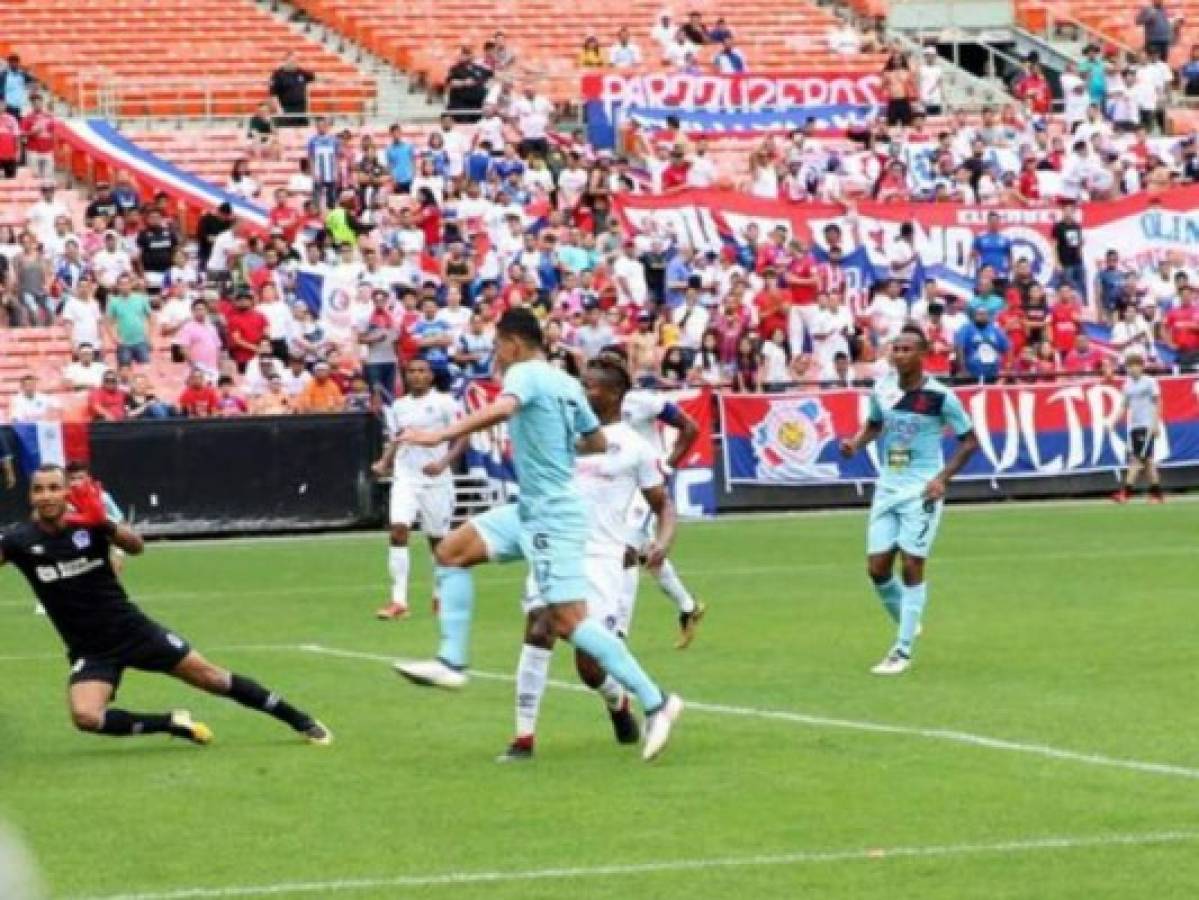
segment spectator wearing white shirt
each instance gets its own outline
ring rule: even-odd
[[[846,56],[853,56],[861,52],[863,43],[861,35],[851,23],[847,22],[843,26],[831,28],[826,37],[829,48],[832,52]]]
[[[1113,326],[1110,341],[1112,348],[1120,353],[1121,358],[1124,362],[1132,355],[1140,356],[1143,360],[1152,360],[1156,358],[1156,350],[1152,326],[1133,303],[1129,303],[1123,309],[1120,320]]]
[[[445,305],[437,312],[436,321],[443,322],[449,328],[452,346],[456,346],[460,337],[464,334],[471,318],[472,310],[462,305],[462,291],[455,286],[446,287]]]
[[[812,314],[808,328],[814,355],[818,370],[822,372],[831,368],[834,358],[839,354],[849,354],[849,336],[853,333],[854,324],[852,314],[841,302],[839,294],[820,293],[817,297],[817,311]]]
[[[663,12],[659,17],[657,22],[652,28],[650,33],[653,41],[658,44],[661,52],[664,56],[666,52],[675,41],[678,30],[669,13]]]
[[[679,328],[679,345],[689,351],[698,351],[711,318],[709,311],[700,301],[701,293],[697,286],[688,286],[685,291],[683,303],[675,308],[671,313],[672,322]]]
[[[642,62],[642,54],[637,44],[632,41],[627,27],[623,27],[618,31],[617,41],[608,48],[608,62],[612,67],[620,69],[640,66]]]
[[[881,346],[890,343],[896,339],[909,317],[909,306],[902,294],[902,284],[895,278],[885,280],[880,292],[875,295],[868,310],[877,344]]]
[[[547,136],[547,132],[553,113],[553,105],[546,97],[536,94],[534,87],[530,85],[525,88],[523,97],[514,102],[512,110],[520,136],[519,152],[526,158],[534,154],[544,157],[548,154],[549,146]]]
[[[101,348],[101,323],[103,319],[103,311],[95,296],[95,282],[89,274],[85,274],[80,280],[74,291],[68,296],[59,313],[60,322],[68,326],[72,347],[77,349],[84,345],[89,345],[94,348]]]
[[[634,241],[629,240],[624,243],[623,251],[616,259],[612,266],[613,276],[621,303],[643,308],[648,301],[649,291],[645,267],[636,254],[636,246]]]
[[[716,166],[708,155],[706,142],[700,140],[696,142],[695,152],[692,158],[687,172],[686,181],[688,187],[700,189],[712,187],[716,183],[717,173]]]
[[[940,58],[935,47],[930,45],[924,47],[917,77],[919,99],[926,115],[933,116],[940,115],[944,107],[943,78],[944,71],[940,65]]]
[[[261,186],[257,180],[250,175],[249,162],[245,157],[237,160],[233,164],[229,181],[226,187],[227,192],[234,195],[250,201],[256,200],[261,193]]]
[[[669,66],[675,69],[681,69],[688,65],[688,57],[694,59],[696,48],[687,38],[681,28],[677,33],[673,42],[665,49],[664,60]]]
[[[55,198],[56,184],[52,181],[44,181],[41,186],[41,198],[30,207],[25,218],[29,228],[41,243],[49,247],[52,241],[55,230],[55,223],[59,217],[66,217],[70,222],[70,212],[62,201]]]
[[[65,367],[63,373],[63,380],[66,387],[73,390],[91,390],[100,388],[104,374],[108,371],[108,367],[98,360],[93,345],[85,343],[77,348],[76,359]]]
[[[100,287],[107,291],[113,289],[121,276],[134,273],[130,255],[120,247],[118,234],[114,230],[105,231],[103,248],[92,257],[92,267]]]
[[[38,391],[36,375],[28,374],[21,378],[17,395],[13,398],[10,405],[9,420],[14,424],[39,422],[53,419],[60,407],[55,399]]]

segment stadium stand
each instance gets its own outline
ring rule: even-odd
[[[77,107],[122,116],[248,115],[266,97],[268,77],[288,53],[295,53],[300,64],[319,75],[308,97],[313,112],[361,115],[368,110],[376,92],[372,81],[331,51],[302,36],[248,0],[137,0],[80,4],[56,0],[13,0],[0,5],[0,51],[16,54],[52,92]]]

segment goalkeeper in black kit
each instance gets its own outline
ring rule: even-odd
[[[116,548],[134,556],[143,553],[144,541],[131,527],[108,520],[100,484],[87,478],[69,487],[65,471],[59,466],[43,466],[33,474],[30,487],[31,519],[0,534],[0,565],[11,563],[24,575],[67,647],[70,670],[68,700],[73,723],[82,731],[112,736],[125,736],[164,733],[203,745],[212,742],[213,732],[181,709],[168,713],[136,713],[110,706],[126,669],[166,673],[202,691],[225,697],[284,722],[312,744],[328,745],[333,736],[325,726],[253,680],[213,665],[176,634],[150,619],[132,602],[111,567],[109,549]]]

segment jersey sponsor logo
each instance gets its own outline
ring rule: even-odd
[[[31,546],[30,551],[31,555],[44,555],[45,549],[43,545],[38,544]]]
[[[71,540],[75,547],[80,550],[86,550],[91,544],[91,539],[89,533],[85,530],[77,530],[72,535]]]
[[[751,432],[751,441],[758,460],[758,476],[765,481],[823,480],[837,477],[836,465],[816,462],[834,434],[831,417],[820,400],[815,398],[804,398],[799,400],[773,403],[767,415]]]
[[[55,565],[38,566],[35,570],[39,580],[44,583],[49,583],[64,579],[79,577],[102,567],[106,562],[102,559],[96,559],[82,558],[61,562]]]

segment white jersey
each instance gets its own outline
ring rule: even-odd
[[[436,430],[448,427],[458,416],[457,404],[451,396],[432,389],[421,397],[406,395],[395,400],[387,409],[386,422],[388,433],[393,438],[405,429]],[[423,473],[423,467],[442,458],[447,450],[447,443],[442,443],[433,447],[419,447],[405,444],[398,449],[394,462],[393,478],[397,481],[403,480],[415,485],[426,485],[452,481],[453,474],[448,468],[437,476],[431,478]]]
[[[659,456],[629,425],[622,422],[606,425],[602,429],[609,445],[605,453],[578,457],[576,464],[575,486],[587,506],[589,516],[587,554],[593,556],[621,557],[628,542],[628,517],[634,500],[645,490],[661,486],[665,483]]]
[[[664,395],[658,392],[638,389],[627,392],[622,402],[621,415],[622,422],[628,426],[640,437],[661,457],[665,453],[658,425],[659,418],[669,402]]]

